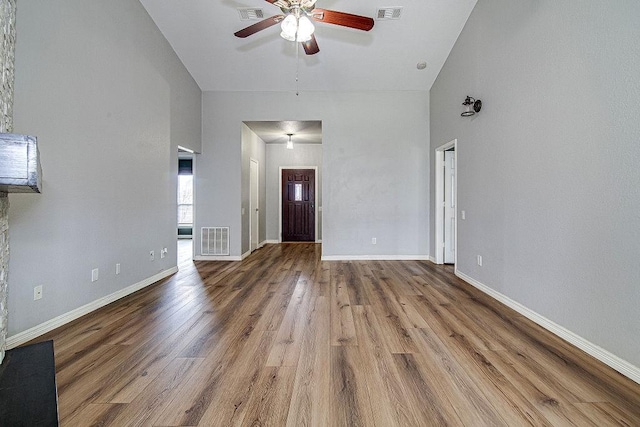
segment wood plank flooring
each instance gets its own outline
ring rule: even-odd
[[[61,426],[426,426],[640,426],[640,385],[631,381],[456,278],[450,266],[437,266],[427,262],[386,262],[382,261],[320,262],[321,246],[314,244],[266,245],[241,262],[191,262],[187,252],[181,252],[179,273],[39,338],[54,340]]]

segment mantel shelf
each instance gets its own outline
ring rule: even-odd
[[[33,136],[25,135],[1,133],[0,136],[0,192],[17,193],[41,192],[41,169],[37,144],[37,138]]]

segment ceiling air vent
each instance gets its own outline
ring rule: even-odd
[[[401,18],[402,7],[388,7],[386,8],[382,8],[378,9],[376,15],[378,20],[396,20]]]
[[[248,20],[259,20],[264,19],[264,14],[262,9],[258,8],[238,8],[239,16],[240,14],[240,19],[245,21]]]

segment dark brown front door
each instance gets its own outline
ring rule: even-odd
[[[315,241],[315,170],[311,169],[282,169],[282,242],[301,241]]]

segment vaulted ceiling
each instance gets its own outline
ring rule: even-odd
[[[316,7],[372,17],[376,21],[373,30],[366,32],[324,23],[316,23],[315,35],[321,52],[308,57],[298,43],[287,41],[280,37],[280,28],[276,25],[244,39],[235,37],[234,32],[259,21],[241,21],[238,8],[261,8],[265,17],[282,13],[279,8],[264,0],[140,0],[152,18],[203,91],[336,91],[429,90],[446,59],[477,0],[317,0]],[[378,8],[402,7],[400,19],[380,20],[376,19]],[[416,65],[426,61],[427,69],[419,70]]]

